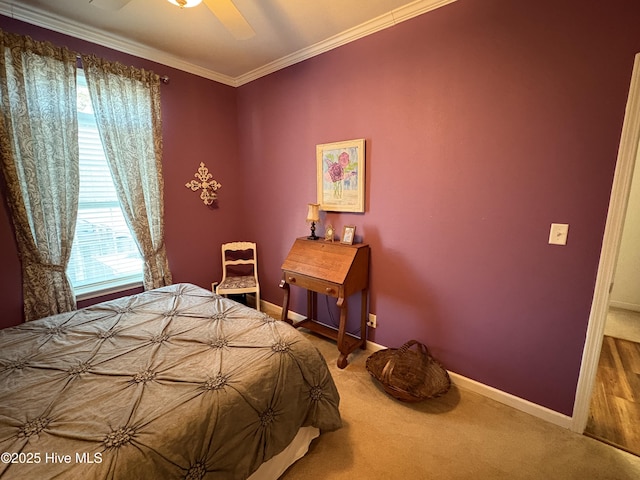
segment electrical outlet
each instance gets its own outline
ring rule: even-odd
[[[377,318],[375,314],[370,313],[369,315],[369,319],[366,325],[372,328],[376,328],[377,326]]]

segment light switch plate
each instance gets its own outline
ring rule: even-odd
[[[562,224],[552,223],[551,225],[549,239],[549,244],[562,245],[566,245],[567,241],[569,225],[567,224]]]

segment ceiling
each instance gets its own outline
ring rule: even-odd
[[[192,8],[180,8],[164,0],[0,0],[0,14],[144,58],[229,85],[238,86],[331,49],[447,4],[454,0],[232,0],[234,4],[255,31],[255,36],[242,40],[236,39],[213,12],[204,3]]]

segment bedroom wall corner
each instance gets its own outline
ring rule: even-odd
[[[220,280],[221,274],[219,245],[224,242],[238,239],[243,233],[242,221],[245,196],[242,169],[238,156],[237,92],[235,88],[150,61],[0,15],[0,26],[3,30],[66,46],[78,52],[95,54],[109,60],[150,70],[170,78],[169,83],[161,86],[163,129],[163,164],[165,207],[165,243],[174,282],[190,282],[205,288],[211,288],[211,282]],[[0,328],[22,323],[22,293],[20,267],[13,233],[7,213],[4,208],[0,215],[0,258],[3,268],[0,272],[0,300],[4,306]],[[200,162],[204,162],[216,180],[222,184],[217,203],[211,207],[204,205],[197,192],[193,192],[184,185],[194,177]],[[110,296],[79,302],[81,307],[114,297]],[[139,289],[117,294],[121,295],[136,293]]]

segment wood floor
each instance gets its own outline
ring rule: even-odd
[[[599,361],[594,390],[592,398],[589,418],[585,434],[606,442],[639,456],[640,456],[640,344],[617,338],[605,336]]]

